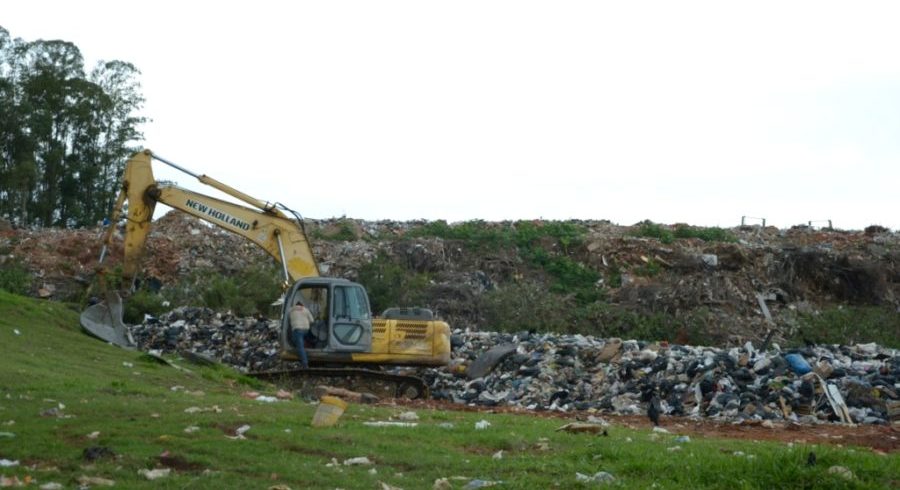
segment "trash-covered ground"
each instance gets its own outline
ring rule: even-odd
[[[557,264],[567,274],[583,267],[597,276],[596,291],[602,298],[595,318],[584,314],[576,331],[593,334],[607,328],[606,336],[645,337],[630,331],[633,315],[674,319],[665,328],[669,342],[741,346],[748,340],[760,345],[772,322],[779,326],[775,342],[797,338],[799,319],[848,306],[877,308],[889,315],[900,312],[900,233],[875,226],[859,232],[798,226],[788,229],[753,226],[728,228],[732,241],[706,241],[696,238],[660,239],[635,234],[641,225],[624,226],[598,220],[566,222],[582,231],[576,243],[547,239],[538,244],[547,257],[567,259]],[[564,314],[582,306],[558,289],[554,276],[513,246],[487,246],[471,240],[442,238],[421,233],[428,222],[369,221],[335,219],[305,221],[322,274],[358,280],[361,269],[381,257],[404,273],[423,279],[415,304],[391,304],[386,306],[421,306],[430,308],[455,328],[489,331],[500,330],[497,319],[522,323],[537,313]],[[275,262],[251,242],[179,212],[170,212],[153,223],[140,283],[162,291],[176,289],[189,298],[193,284],[181,283],[193,274],[209,277],[231,277],[245,269]],[[22,262],[31,276],[29,294],[64,301],[84,301],[96,270],[102,230],[12,229],[0,229],[0,268]],[[478,223],[477,232],[483,235],[508,233],[515,223]],[[121,237],[117,238],[106,262],[113,271],[121,255]],[[895,347],[900,345],[899,331],[891,337],[880,342]],[[535,221],[529,225],[554,227],[560,223]],[[660,228],[671,234],[672,226]]]
[[[662,414],[728,420],[786,420],[804,423],[824,421],[871,424],[885,424],[900,419],[900,352],[873,344],[847,346],[819,345],[784,351],[774,344],[763,353],[749,342],[743,346],[726,349],[652,343],[576,335],[470,332],[457,329],[453,337],[453,358],[449,367],[419,370],[437,400],[484,407],[515,407],[543,411],[591,411],[620,414],[644,414],[655,396]],[[141,349],[168,352],[197,352],[247,372],[268,370],[284,367],[278,356],[278,325],[276,321],[234,317],[204,308],[180,308],[131,329]]]

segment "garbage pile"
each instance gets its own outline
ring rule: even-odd
[[[698,347],[573,335],[475,332],[454,336],[454,365],[448,371],[432,370],[428,374],[433,396],[461,403],[486,406],[507,405],[539,410],[594,410],[622,414],[644,414],[652,396],[658,397],[663,414],[736,420],[761,420],[784,419],[800,422],[831,420],[858,423],[887,423],[896,410],[900,386],[900,352],[873,344],[849,346],[820,345],[782,351],[777,345],[764,352],[757,350],[749,341],[743,347],[724,348]],[[492,369],[484,375],[484,356],[477,358],[482,352],[493,352]],[[466,377],[458,376],[465,364]],[[481,371],[472,374],[472,367],[477,365]]]
[[[818,345],[789,350],[774,346],[762,352],[749,342],[741,347],[723,348],[700,347],[592,337],[580,335],[474,332],[457,330],[452,337],[453,358],[449,367],[420,369],[419,374],[429,384],[433,398],[480,406],[511,406],[534,410],[594,410],[605,413],[645,414],[651,397],[657,397],[662,414],[732,420],[786,420],[808,423],[826,420],[872,424],[888,423],[900,413],[900,351],[873,344],[847,346]],[[141,349],[168,352],[190,352],[212,358],[246,372],[264,371],[284,367],[279,357],[279,323],[273,320],[235,317],[206,308],[182,307],[133,327],[131,332]]]
[[[164,353],[190,353],[227,364],[244,372],[270,371],[280,365],[279,350],[279,322],[275,320],[237,317],[231,314],[223,314],[206,307],[179,307],[157,318],[148,316],[142,324],[131,327],[130,332],[139,348],[144,351],[158,351]]]

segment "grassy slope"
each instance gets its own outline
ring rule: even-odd
[[[0,292],[0,411],[0,432],[13,432],[14,438],[0,437],[0,458],[22,461],[20,467],[0,469],[0,474],[44,482],[55,481],[74,488],[78,475],[103,476],[129,488],[265,488],[281,483],[293,488],[377,488],[380,481],[407,489],[430,488],[436,478],[457,476],[505,481],[503,488],[577,488],[575,473],[610,472],[618,478],[617,486],[642,489],[657,483],[658,488],[882,488],[897,484],[900,455],[878,456],[864,450],[719,440],[693,440],[672,451],[674,436],[664,435],[656,440],[649,432],[612,427],[609,438],[554,432],[560,421],[525,416],[419,411],[421,422],[417,428],[370,428],[361,423],[368,420],[385,420],[403,410],[389,407],[351,406],[336,428],[312,429],[309,425],[315,406],[299,401],[265,404],[239,397],[249,381],[226,370],[188,366],[194,373],[184,373],[137,353],[114,348],[80,333],[76,313],[59,304],[32,300]],[[164,450],[181,459],[183,469],[162,480],[150,482],[137,474],[138,469],[158,467],[158,457]],[[82,450],[94,445],[110,447],[118,456],[91,463],[82,460]],[[332,458],[345,459],[364,455],[377,463],[372,467],[325,467]],[[850,482],[825,472],[831,464],[849,467],[857,477]],[[246,440],[228,440],[224,431],[246,424],[251,426]],[[41,412],[62,403],[69,418],[41,417]],[[186,407],[221,407],[221,413],[185,414]],[[807,452],[815,449],[820,463],[814,467],[805,466]],[[474,430],[474,423],[483,417],[492,424],[487,430]],[[549,450],[539,449],[540,438],[546,438]],[[462,488],[467,480],[453,480],[454,488]],[[499,449],[505,451],[501,460],[491,459]],[[93,431],[101,432],[96,441],[86,438]],[[201,430],[188,434],[183,430],[196,425]],[[736,450],[755,457],[734,456]],[[441,422],[453,423],[453,428],[440,427]]]

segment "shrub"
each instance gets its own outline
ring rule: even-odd
[[[736,238],[730,231],[717,227],[693,227],[686,225],[678,225],[675,229],[674,236],[677,238],[698,238],[704,241],[717,242],[735,242]]]
[[[876,342],[887,347],[900,348],[900,317],[892,306],[852,306],[848,307],[835,307],[813,314],[800,315],[799,325],[795,332],[788,340],[795,344],[806,342],[834,344],[850,344]]]
[[[639,223],[638,228],[631,234],[638,237],[656,238],[665,244],[669,244],[674,241],[674,237],[673,233],[662,225],[654,223],[648,220]]]
[[[389,307],[398,306],[420,306],[424,303],[425,291],[431,281],[426,273],[419,273],[393,262],[386,254],[381,253],[370,262],[361,267],[359,273],[359,282],[364,285],[367,290],[373,312],[378,313]]]
[[[133,324],[137,324],[143,322],[144,316],[146,314],[157,316],[165,312],[167,309],[164,305],[165,298],[158,293],[145,290],[139,290],[124,300],[123,309],[123,318],[126,323]]]
[[[31,276],[27,268],[23,262],[19,261],[8,261],[0,265],[0,288],[14,294],[23,295],[27,295],[31,286]]]

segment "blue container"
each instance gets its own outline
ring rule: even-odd
[[[812,371],[812,369],[808,362],[800,354],[792,353],[784,356],[791,368],[795,373],[799,375],[803,375],[808,373]]]

